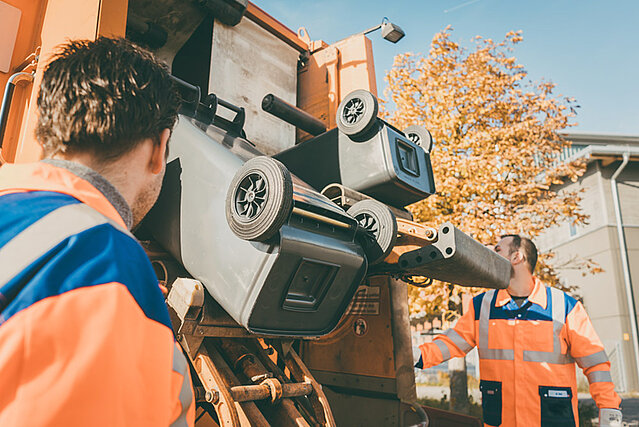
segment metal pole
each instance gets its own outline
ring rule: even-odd
[[[358,34],[358,35],[361,34],[365,35],[376,30],[380,29],[382,26],[382,24],[379,24],[379,25],[372,27]]]
[[[628,255],[622,221],[620,201],[618,192],[616,179],[626,166],[629,160],[629,152],[623,153],[623,161],[611,178],[611,187],[618,235],[620,254],[621,259],[630,320],[632,338],[633,344],[637,383],[639,383],[639,344],[637,320],[636,309],[630,274]]]
[[[326,130],[326,125],[320,120],[303,110],[295,106],[290,104],[278,97],[272,94],[268,94],[263,98],[261,106],[263,110],[300,129],[314,136],[324,133]]]

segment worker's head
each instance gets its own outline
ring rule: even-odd
[[[502,236],[499,242],[495,247],[494,251],[506,258],[511,262],[514,271],[520,270],[524,270],[531,274],[533,273],[537,262],[538,255],[536,246],[530,239],[513,234]]]
[[[156,60],[151,53],[123,39],[100,38],[94,41],[85,40],[71,41],[59,47],[44,72],[37,103],[39,113],[36,136],[43,149],[44,157],[53,157],[82,162],[102,173],[109,170],[127,172],[126,182],[120,184],[136,187],[133,195],[123,194],[131,206],[135,222],[140,221],[156,200],[164,173],[168,139],[177,117],[178,98],[166,67]]]

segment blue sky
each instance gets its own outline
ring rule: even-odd
[[[406,37],[394,45],[382,39],[379,32],[368,35],[373,42],[378,88],[381,96],[386,85],[383,76],[391,68],[394,55],[405,52],[426,53],[433,35],[450,24],[454,27],[453,39],[467,46],[471,46],[470,39],[476,35],[500,41],[509,30],[523,30],[524,41],[518,45],[514,54],[525,67],[534,81],[544,78],[557,84],[556,93],[574,97],[580,106],[576,120],[579,126],[569,129],[574,132],[639,135],[639,0],[604,1],[586,0],[528,0],[398,0],[394,1],[366,0],[253,0],[257,5],[295,31],[302,26],[306,28],[314,41],[320,39],[331,43],[380,23],[384,16],[404,29]]]

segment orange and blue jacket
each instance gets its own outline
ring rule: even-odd
[[[462,357],[474,347],[478,347],[484,424],[490,426],[578,426],[576,369],[575,362],[583,370],[589,381],[591,394],[599,408],[619,408],[621,398],[615,393],[610,371],[610,362],[582,304],[558,289],[547,287],[535,278],[535,285],[530,297],[519,307],[506,290],[491,290],[474,297],[468,309],[453,328],[438,336],[432,342],[420,345],[421,359],[416,366],[425,368],[437,365],[454,357]]]
[[[0,426],[32,425],[89,426],[186,426],[194,424],[194,402],[187,361],[174,340],[167,309],[155,275],[143,249],[129,231],[131,213],[121,195],[106,180],[90,169],[68,162],[53,161],[19,165],[4,165],[0,172]]]

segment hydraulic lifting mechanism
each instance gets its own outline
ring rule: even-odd
[[[310,39],[303,28],[296,34],[252,4],[241,0],[204,0],[192,2],[132,0],[110,2],[108,7],[95,0],[97,25],[83,37],[119,34],[148,47],[170,66],[183,102],[172,137],[165,178],[159,200],[137,231],[161,283],[169,289],[167,301],[176,338],[190,362],[197,407],[197,426],[292,425],[426,425],[438,415],[417,405],[405,283],[425,287],[434,279],[470,286],[506,288],[510,277],[510,264],[448,222],[435,227],[415,223],[405,206],[434,194],[435,182],[429,157],[434,144],[428,130],[415,125],[401,131],[379,118],[371,43],[362,33],[331,45]],[[3,161],[29,160],[36,150],[21,138],[20,105],[12,104],[12,97],[25,98],[12,79],[2,107]],[[44,51],[70,36],[55,21],[63,18],[54,2],[42,2],[43,25],[39,29]],[[38,84],[41,66],[37,64],[34,81]],[[76,1],[84,9],[93,1]]]

